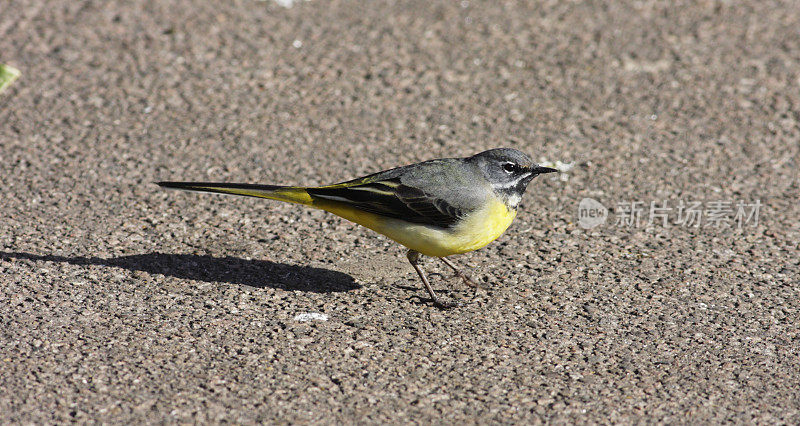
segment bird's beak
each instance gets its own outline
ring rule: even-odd
[[[536,165],[530,169],[532,173],[537,174],[541,174],[548,173],[557,172],[558,170],[554,168],[547,167]]]

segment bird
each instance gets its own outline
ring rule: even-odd
[[[480,249],[500,237],[513,222],[519,205],[530,181],[540,174],[551,173],[558,170],[537,164],[526,154],[513,148],[494,148],[468,157],[435,159],[390,169],[340,183],[314,187],[234,183],[162,181],[156,184],[162,187],[184,190],[249,196],[299,204],[323,210],[368,228],[389,238],[407,248],[406,257],[418,275],[434,306],[444,309],[460,306],[459,302],[439,300],[420,264],[421,255],[438,258],[469,286],[478,287],[476,283],[445,257]]]

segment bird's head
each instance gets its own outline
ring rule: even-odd
[[[475,164],[498,195],[500,195],[511,208],[516,208],[530,181],[539,174],[556,172],[556,169],[541,166],[537,164],[526,154],[515,149],[507,148],[498,148],[479,153],[467,159],[467,161]]]

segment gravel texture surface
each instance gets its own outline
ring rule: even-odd
[[[0,423],[111,422],[506,422],[800,422],[800,153],[800,8],[796,1],[607,2],[347,1],[311,0],[287,8],[271,1],[0,1],[0,59],[23,73],[0,97]],[[207,180],[320,185],[430,158],[469,155],[498,145],[522,149],[539,160],[572,164],[571,171],[533,180],[514,225],[498,241],[480,251],[452,258],[489,287],[476,293],[467,289],[436,261],[424,262],[442,295],[471,301],[462,308],[442,312],[430,306],[401,248],[385,238],[329,214],[271,201],[165,191],[151,183],[158,180]],[[606,223],[586,230],[579,220],[579,203],[588,197],[608,208]],[[666,222],[650,215],[651,202],[671,207]],[[682,220],[699,210],[700,227]]]

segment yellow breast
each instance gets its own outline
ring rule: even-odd
[[[473,214],[465,218],[454,230],[450,238],[453,243],[450,248],[455,252],[451,254],[463,253],[479,249],[485,246],[501,236],[512,223],[516,215],[516,210],[509,210],[504,203],[499,200],[495,200],[484,209]]]
[[[516,214],[516,210],[509,210],[502,201],[496,199],[488,203],[486,207],[463,218],[460,223],[451,228],[447,229],[425,225],[413,224],[364,212],[336,203],[328,203],[315,206],[376,231],[403,245],[424,255],[430,256],[441,257],[468,252],[481,248],[498,238],[511,225]]]

